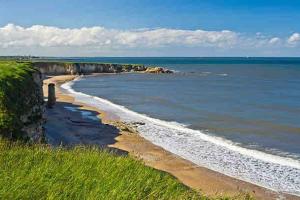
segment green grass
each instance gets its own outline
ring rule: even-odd
[[[8,78],[12,78],[21,79],[28,74],[28,73],[33,71],[34,70],[29,62],[24,62],[6,61],[0,61],[0,79]]]
[[[168,174],[143,165],[143,163],[128,156],[121,156],[102,150],[96,148],[86,147],[78,147],[71,149],[58,148],[54,149],[44,145],[27,146],[28,145],[5,142],[1,139],[0,144],[0,198],[3,199],[206,199],[180,183],[174,178]]]
[[[122,156],[103,150],[93,147],[80,146],[69,149],[61,148],[51,148],[45,145],[27,145],[23,143],[8,142],[0,139],[0,199],[28,199],[32,200],[39,199],[99,199],[167,199],[175,200],[180,199],[210,199],[185,186],[169,174],[154,169],[146,166],[140,161],[128,156]],[[219,197],[215,199],[252,199],[248,194],[243,194],[234,198]]]

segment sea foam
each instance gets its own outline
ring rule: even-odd
[[[250,182],[270,189],[279,192],[283,192],[300,196],[300,161],[293,159],[270,154],[255,150],[242,147],[237,144],[225,139],[207,134],[200,131],[187,128],[186,126],[176,122],[170,122],[157,119],[130,110],[123,106],[115,104],[105,99],[89,95],[72,90],[73,82],[82,79],[79,77],[73,81],[63,84],[62,88],[66,89],[70,94],[74,96],[76,101],[80,101],[100,109],[106,112],[113,113],[119,117],[123,122],[142,122],[146,125],[141,125],[137,128],[141,136],[153,143],[179,156],[191,161],[196,164],[244,181]]]

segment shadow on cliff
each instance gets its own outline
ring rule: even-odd
[[[47,139],[49,144],[56,146],[63,145],[61,146],[71,147],[77,145],[81,145],[98,146],[102,148],[106,148],[120,154],[126,154],[125,151],[115,149],[108,146],[116,142],[115,138],[118,136],[120,131],[115,127],[107,124],[103,124],[100,118],[96,117],[100,114],[95,111],[80,109],[80,106],[75,105],[70,103],[61,102],[57,102],[53,108],[46,108],[46,117],[45,130]]]

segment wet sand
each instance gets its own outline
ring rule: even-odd
[[[56,83],[56,90],[57,102],[53,109],[47,109],[46,114],[47,121],[46,126],[46,133],[50,143],[54,145],[72,145],[79,144],[98,145],[102,147],[114,148],[125,151],[137,158],[142,159],[145,164],[154,168],[170,173],[186,185],[206,195],[215,197],[221,195],[234,196],[245,193],[248,193],[258,199],[300,199],[300,198],[286,194],[280,194],[256,185],[230,177],[214,171],[198,166],[187,160],[181,158],[151,143],[140,136],[134,129],[134,127],[125,124],[119,121],[118,118],[111,113],[106,113],[98,109],[79,102],[75,102],[74,98],[61,90],[59,86],[65,82],[73,80],[75,76],[68,75],[64,76],[57,76],[44,80],[44,93],[47,97],[47,84],[52,83]]]

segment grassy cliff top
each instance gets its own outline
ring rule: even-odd
[[[31,73],[34,69],[31,65],[31,63],[26,62],[20,63],[13,61],[0,61],[0,81],[5,79],[6,80],[10,79],[11,78],[18,79],[22,79]]]
[[[35,58],[28,60],[30,59],[19,59],[16,57],[9,57],[5,59],[5,58],[0,56],[0,66],[2,62],[3,63],[16,63],[18,62],[19,64],[30,63],[45,63],[64,64],[99,64],[114,65],[118,65],[129,66],[127,65],[136,66],[142,66],[145,64],[137,63],[112,63],[106,62],[88,61],[80,61],[76,62],[67,60],[57,59],[40,59],[42,58],[36,59]]]
[[[30,62],[35,63],[58,64],[97,64],[110,65],[114,65],[131,66],[144,66],[144,64],[132,63],[133,64],[129,63],[114,63],[102,62],[86,61],[81,61],[75,62],[71,61],[55,60],[33,60]]]
[[[0,61],[0,136],[8,137],[13,139],[22,138],[24,136],[21,130],[24,125],[21,120],[20,117],[29,111],[32,107],[39,102],[30,100],[28,98],[36,94],[37,86],[33,79],[32,75],[35,70],[30,63],[18,63],[14,61]]]

